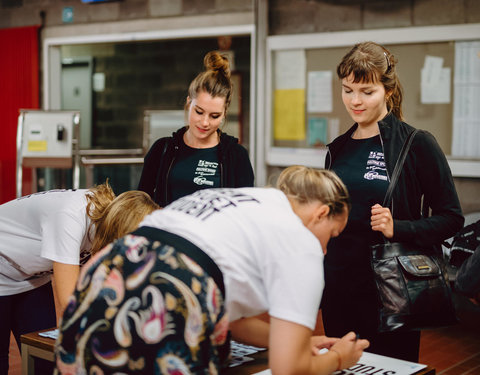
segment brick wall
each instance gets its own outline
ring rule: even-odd
[[[308,33],[335,31],[418,26],[474,23],[480,22],[480,2],[475,0],[338,0],[269,0],[269,35]]]
[[[41,24],[44,17],[44,26],[56,26],[64,24],[62,17],[62,13],[67,6],[73,9],[73,23],[78,24],[146,19],[177,16],[253,11],[253,1],[245,0],[123,0],[107,3],[85,4],[78,0],[0,0],[0,28],[5,28]]]
[[[93,111],[92,146],[102,148],[140,148],[142,143],[143,110],[176,110],[183,109],[189,84],[198,73],[203,70],[203,57],[208,51],[218,49],[218,43],[216,38],[185,39],[183,40],[106,44],[99,46],[69,46],[62,50],[63,57],[72,57],[86,55],[92,56],[94,61],[93,71],[105,73],[105,91],[93,93]],[[235,53],[235,69],[242,74],[242,97],[244,110],[248,113],[250,64],[250,37],[233,37],[232,42],[232,49]],[[248,116],[243,116],[244,128],[248,130]],[[180,122],[179,127],[185,125]]]

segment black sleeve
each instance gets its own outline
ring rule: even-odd
[[[413,152],[417,160],[416,175],[425,199],[432,211],[431,216],[417,220],[394,220],[395,241],[411,241],[420,245],[437,244],[454,235],[463,226],[464,220],[449,165],[443,152],[434,137],[428,132],[420,130],[415,137],[411,152]]]
[[[241,145],[237,145],[236,150],[236,162],[234,167],[235,169],[235,182],[233,187],[254,187],[254,174],[247,150]]]
[[[473,254],[465,261],[457,272],[456,276],[455,285],[455,291],[461,294],[465,295],[469,297],[473,297],[480,293],[480,246],[478,246]]]
[[[154,199],[154,194],[156,183],[157,176],[161,163],[161,159],[163,152],[165,146],[168,138],[160,138],[154,143],[144,158],[144,163],[141,175],[138,186],[138,190],[143,191],[150,195],[151,198]]]

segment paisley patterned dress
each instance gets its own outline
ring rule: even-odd
[[[224,289],[222,275],[215,263],[203,252],[194,245],[179,236],[153,228],[143,227],[109,245],[90,259],[82,269],[76,289],[64,313],[55,349],[56,365],[55,374],[217,374],[227,367],[229,354],[228,317],[224,308]]]

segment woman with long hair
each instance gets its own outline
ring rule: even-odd
[[[364,42],[356,45],[344,56],[337,68],[337,74],[342,83],[342,99],[347,111],[355,123],[349,130],[328,145],[326,168],[335,172],[346,185],[350,193],[352,206],[347,227],[340,236],[329,243],[325,264],[325,290],[322,302],[322,314],[326,335],[339,335],[353,329],[371,342],[370,352],[412,361],[418,362],[420,331],[397,331],[382,333],[377,332],[379,318],[379,305],[373,272],[370,265],[371,252],[369,246],[382,242],[384,237],[393,242],[403,242],[425,248],[438,246],[462,227],[464,220],[448,163],[435,138],[426,131],[419,130],[415,136],[393,195],[393,206],[381,207],[395,165],[405,140],[415,128],[404,122],[402,110],[403,92],[397,72],[397,61],[391,52],[375,42]],[[421,214],[428,208],[432,211],[430,216]]]
[[[253,186],[254,174],[246,149],[238,143],[238,139],[225,133],[221,129],[224,124],[233,93],[233,87],[228,58],[217,51],[210,51],[204,58],[205,71],[201,72],[190,84],[185,106],[187,121],[187,125],[175,132],[171,136],[158,139],[151,147],[144,159],[144,165],[137,190],[145,191],[162,207],[181,197],[202,189],[220,187],[246,187]]]
[[[52,190],[28,195],[0,205],[0,374],[6,374],[8,370],[8,357],[11,331],[13,333],[19,347],[21,334],[57,326],[57,316],[61,316],[76,283],[80,270],[80,265],[110,242],[137,228],[144,216],[159,208],[146,193],[139,191],[131,191],[125,192],[116,197],[108,182],[90,189],[70,190]]]

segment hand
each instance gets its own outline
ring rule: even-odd
[[[382,233],[386,238],[392,238],[394,234],[393,219],[389,208],[385,208],[378,204],[375,204],[371,209],[371,226],[373,231],[378,231]]]
[[[471,298],[470,297],[470,301],[474,304],[478,306],[480,305],[480,293],[478,293],[478,294]]]
[[[332,338],[325,336],[312,336],[311,338],[311,342],[312,354],[315,355],[320,355],[319,350],[324,348],[328,349],[334,345],[334,344],[340,340],[339,338]]]
[[[348,368],[352,366],[357,363],[363,353],[363,350],[367,348],[369,344],[368,340],[362,339],[356,339],[356,334],[353,332],[349,332],[330,348],[330,350],[336,352],[340,359],[339,363],[340,369]]]

